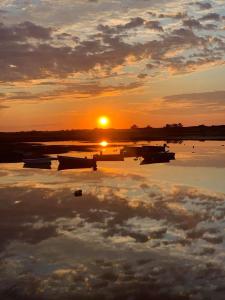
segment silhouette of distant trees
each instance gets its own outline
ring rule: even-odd
[[[181,123],[174,123],[172,124],[167,124],[163,127],[166,128],[183,128],[183,124]]]
[[[129,128],[131,129],[149,129],[153,128],[149,125],[145,126],[147,127],[141,128],[137,125],[135,124],[134,124]]]
[[[139,127],[135,124],[134,124],[129,128],[134,129],[138,129]]]

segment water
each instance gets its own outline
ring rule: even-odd
[[[30,299],[61,299],[70,296],[87,299],[131,299],[144,299],[150,295],[169,295],[174,299],[224,299],[225,279],[225,243],[224,239],[225,223],[225,148],[222,141],[214,141],[204,142],[190,141],[179,144],[169,144],[170,150],[176,153],[176,160],[169,163],[141,165],[139,160],[128,158],[123,162],[98,162],[98,171],[84,170],[73,170],[57,171],[57,161],[53,161],[52,170],[24,169],[22,164],[1,164],[0,177],[0,215],[1,244],[0,293],[9,295],[10,299],[19,295],[29,295]],[[98,148],[107,153],[118,153],[125,143],[118,143]],[[91,157],[93,153],[74,152],[68,155]],[[77,189],[82,189],[83,197],[74,197],[73,193]],[[162,142],[153,142],[150,144],[162,144]]]

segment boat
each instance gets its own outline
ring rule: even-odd
[[[153,152],[151,153],[147,153],[142,156],[145,159],[143,160],[149,161],[160,160],[164,161],[162,160],[174,160],[175,158],[175,153],[173,152],[162,152],[156,153],[158,152],[154,153]]]
[[[96,160],[92,158],[93,159],[77,157],[62,156],[58,156],[59,166],[58,165],[58,170],[71,169],[91,168],[93,168],[93,170],[97,170],[97,167]]]
[[[29,158],[23,159],[23,162],[26,164],[38,165],[41,164],[51,164],[51,158],[47,157],[43,157],[39,158]]]
[[[143,156],[145,153],[149,153],[149,152],[153,153],[166,152],[166,149],[167,145],[165,144],[162,146],[155,145],[153,146],[147,146],[149,145],[143,146],[141,148],[141,152]]]
[[[130,157],[137,157],[141,156],[141,147],[131,146],[125,146],[120,150],[120,154],[127,158]]]
[[[166,149],[167,145],[165,144],[161,146],[156,145],[152,145],[136,146],[126,146],[122,149],[121,149],[120,153],[124,155],[124,157],[140,157],[146,155],[150,153],[157,153],[166,152]]]
[[[99,153],[101,154],[97,154],[93,155],[93,159],[97,161],[124,161],[124,157],[121,153],[119,154],[105,154]]]

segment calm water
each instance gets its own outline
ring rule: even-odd
[[[73,170],[57,171],[57,161],[53,161],[52,170],[24,169],[22,164],[0,164],[0,221],[1,243],[0,293],[12,298],[29,294],[30,299],[67,299],[68,295],[84,299],[145,299],[149,294],[171,295],[172,299],[224,299],[225,287],[225,165],[225,148],[222,141],[202,142],[192,141],[179,144],[169,144],[171,151],[176,152],[176,160],[169,163],[154,164],[141,166],[140,161],[127,157],[124,162],[98,162],[98,171],[84,170]],[[106,153],[118,153],[123,144],[117,143],[116,145],[110,144],[106,147],[98,147]],[[93,153],[74,152],[68,155],[92,157]],[[83,197],[74,198],[73,192],[77,189],[83,189]],[[163,142],[152,142],[152,146]]]

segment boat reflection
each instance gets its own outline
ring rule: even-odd
[[[123,154],[119,153],[121,154],[103,154],[101,150],[100,154],[97,154],[93,155],[93,159],[95,159],[97,161],[124,161],[124,157]]]
[[[44,163],[36,164],[28,163],[24,163],[23,168],[38,169],[51,169],[51,163]]]

